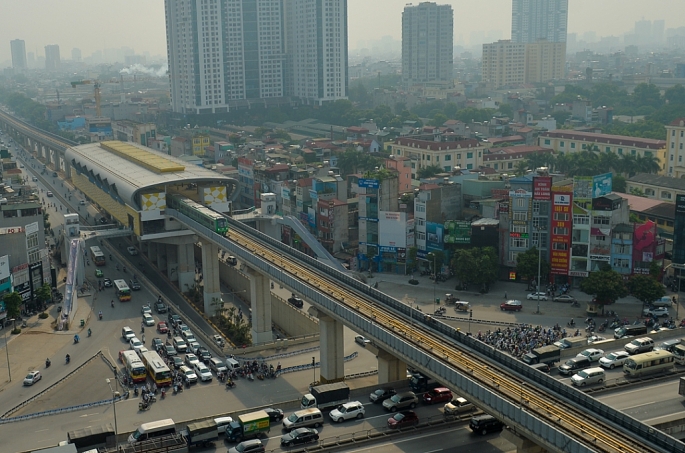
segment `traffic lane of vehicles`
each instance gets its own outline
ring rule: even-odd
[[[678,377],[674,377],[666,381],[661,381],[653,384],[649,384],[631,389],[620,389],[595,395],[597,399],[642,421],[647,421],[651,424],[660,422],[659,418],[664,417],[671,419],[685,418],[685,412],[682,397],[678,397]]]

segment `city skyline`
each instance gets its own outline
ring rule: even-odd
[[[71,55],[71,48],[80,48],[84,59],[99,50],[131,46],[137,54],[147,53],[166,57],[166,42],[164,4],[160,1],[145,0],[141,1],[121,0],[117,3],[117,11],[135,10],[137,14],[109,14],[107,20],[88,19],[85,12],[92,11],[92,3],[85,0],[62,0],[59,8],[46,8],[43,0],[27,0],[15,4],[4,13],[8,19],[0,31],[0,61],[5,66],[11,66],[10,40],[19,39],[26,41],[26,53],[34,53],[36,57],[44,56],[44,46],[57,43],[65,55]],[[585,32],[598,36],[620,36],[633,30],[636,21],[665,19],[665,29],[685,26],[685,2],[674,2],[667,0],[655,0],[647,5],[639,0],[605,0],[599,3],[591,0],[569,0],[568,34],[576,33],[580,39]],[[458,45],[475,45],[471,40],[481,35],[497,31],[501,40],[510,38],[512,0],[489,0],[476,4],[471,0],[447,0],[435,2],[452,6],[455,13],[454,43]],[[395,0],[375,0],[371,3],[360,0],[348,0],[349,22],[349,46],[351,50],[359,49],[366,43],[388,36],[397,41],[401,40],[401,13],[407,1]],[[30,17],[32,26],[27,28],[25,18]]]

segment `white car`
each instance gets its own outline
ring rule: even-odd
[[[599,365],[605,368],[613,369],[618,366],[622,366],[626,359],[630,357],[629,353],[625,351],[619,351],[608,354],[604,357],[600,358]]]
[[[209,368],[201,362],[198,361],[194,366],[195,371],[199,378],[203,381],[211,381],[213,376]]]
[[[31,371],[26,377],[23,382],[23,384],[27,386],[31,386],[42,378],[40,371],[35,370],[37,371]]]
[[[533,292],[535,293],[531,293],[526,296],[527,300],[542,300],[547,301],[548,299],[546,293],[542,292]]]
[[[188,350],[195,351],[201,346],[193,337],[192,340],[188,340],[187,343]]]
[[[367,345],[371,343],[370,340],[366,339],[365,337],[361,335],[357,335],[356,337],[355,335],[355,342],[365,347]]]
[[[194,368],[196,364],[201,363],[196,355],[191,353],[187,353],[184,360],[187,365]]]
[[[592,344],[598,342],[600,342],[606,340],[606,338],[602,336],[596,335],[592,335],[586,338],[588,338],[588,344]]]
[[[604,351],[600,349],[594,348],[591,348],[584,350],[578,354],[577,353],[577,357],[586,357],[592,362],[599,360],[604,354]]]
[[[146,304],[141,307],[141,313],[144,314],[150,314],[152,313],[151,309],[150,304]]]
[[[129,341],[136,336],[135,332],[129,327],[124,327],[122,330],[122,337],[127,341]]]
[[[138,338],[134,337],[129,341],[130,345],[130,349],[137,351],[145,346],[143,344]]]
[[[133,256],[138,255],[138,251],[135,247],[131,246],[130,245],[127,249],[128,253]]]
[[[144,314],[143,315],[143,321],[146,326],[153,326],[155,325],[155,321],[153,317],[150,314],[146,313]]]
[[[357,401],[342,404],[342,405],[337,408],[331,411],[329,415],[332,421],[340,423],[346,420],[353,419],[360,419],[364,417],[365,413],[365,409],[361,402]]]
[[[643,315],[646,316],[664,317],[668,317],[669,316],[669,312],[668,308],[664,307],[653,307],[651,308],[647,308],[643,310]]]

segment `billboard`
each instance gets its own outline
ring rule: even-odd
[[[593,177],[592,195],[593,199],[607,195],[612,192],[612,173],[607,173],[605,174],[597,175]]]
[[[444,242],[450,244],[470,244],[471,240],[471,223],[467,221],[449,221],[444,224],[445,233]]]
[[[5,256],[0,257],[0,281],[4,280],[10,277],[9,259],[9,255],[5,255]]]
[[[358,186],[361,188],[371,188],[375,189],[379,188],[379,180],[373,179],[360,179],[362,178],[358,179]]]
[[[533,178],[533,200],[539,200],[550,201],[551,197],[552,177],[547,177],[537,176]]]
[[[593,177],[587,176],[573,176],[573,199],[577,201],[588,201],[592,199],[592,193]]]
[[[406,247],[406,240],[407,234],[405,221],[406,217],[406,213],[386,211],[379,211],[378,225],[379,235],[378,240],[379,246],[391,247],[395,248],[400,247]]]
[[[568,186],[563,187],[553,188],[552,199],[552,212],[568,214],[565,216],[559,216],[559,218],[564,218],[567,220],[555,220],[551,222],[551,248],[550,253],[551,263],[551,273],[559,275],[567,275],[569,270],[572,228],[572,206],[573,194]]]
[[[444,225],[431,222],[426,222],[426,246],[427,250],[443,250]]]

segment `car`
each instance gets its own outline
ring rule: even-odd
[[[602,336],[596,335],[590,335],[592,336],[588,336],[587,339],[588,344],[592,344],[598,342],[600,342],[606,340],[606,338]]]
[[[627,358],[631,357],[629,353],[625,351],[618,351],[607,354],[606,356],[599,359],[599,365],[605,368],[613,369],[618,366],[621,367]]]
[[[265,453],[265,448],[263,444],[260,439],[252,439],[241,442],[234,447],[229,449],[228,453]]]
[[[502,311],[521,311],[522,309],[522,305],[521,301],[517,300],[508,300],[500,305],[501,312]]]
[[[281,439],[281,445],[288,446],[290,447],[295,445],[318,441],[319,437],[318,431],[316,429],[308,428],[297,428],[282,436]]]
[[[133,279],[131,279],[129,283],[130,285],[131,290],[137,291],[141,290],[141,286],[139,282],[137,280]]]
[[[213,377],[210,369],[204,364],[200,362],[197,362],[194,367],[194,369],[199,378],[204,382],[207,381],[211,381]]]
[[[451,391],[447,388],[443,387],[437,387],[424,393],[423,398],[423,402],[426,404],[435,404],[440,403],[447,402],[451,401],[453,396]]]
[[[572,296],[567,294],[563,294],[553,298],[553,301],[556,302],[573,303],[578,301]]]
[[[51,191],[47,191],[46,194],[47,197],[52,197],[54,196],[52,192]]]
[[[550,364],[542,363],[539,363],[531,365],[530,364],[531,368],[532,368],[545,373],[550,373],[551,369],[552,368],[548,365]]]
[[[357,401],[345,403],[333,410],[329,413],[330,419],[334,422],[340,423],[346,420],[355,419],[360,419],[364,417],[365,413],[365,409],[361,402]]]
[[[174,337],[173,342],[173,344],[176,350],[181,353],[185,353],[187,351],[188,347],[188,346],[184,340],[180,337]]]
[[[198,379],[197,375],[196,374],[193,370],[193,369],[185,365],[183,365],[179,367],[179,373],[191,383],[196,383]]]
[[[288,302],[292,305],[298,308],[303,308],[303,300],[298,296],[293,293],[289,299],[288,297]]]
[[[176,355],[172,357],[173,363],[173,367],[178,370],[183,364],[183,359],[177,355]]]
[[[195,353],[198,357],[202,363],[207,364],[212,357],[211,353],[205,348],[204,347],[200,347],[195,350]]]
[[[269,407],[270,408],[265,408],[264,411],[269,415],[270,421],[276,422],[280,422],[283,418],[284,414],[283,410],[277,408],[273,408]]]
[[[577,356],[584,356],[588,358],[591,362],[597,361],[604,355],[604,351],[600,349],[593,348],[589,348],[580,352]]]
[[[670,352],[674,352],[676,346],[680,345],[682,341],[679,337],[675,339],[668,340],[662,342],[655,347],[655,350],[665,350]]]
[[[178,325],[178,328],[181,332],[190,331],[190,328],[185,324],[182,323]]]
[[[162,302],[156,302],[154,306],[155,310],[158,314],[165,313],[167,312],[167,306]]]
[[[154,338],[153,338],[151,342],[151,346],[157,351],[160,347],[164,345],[164,343],[160,338],[156,337]]]
[[[195,337],[192,331],[188,329],[189,330],[181,330],[181,336],[188,342],[192,341],[196,341],[195,338]]]
[[[221,348],[223,348],[225,344],[223,337],[220,335],[216,334],[212,336],[212,340],[215,344]]]
[[[123,327],[122,330],[122,336],[127,342],[136,336],[135,332],[129,327]]]
[[[111,279],[109,278],[104,278],[103,283],[105,288],[106,287],[112,287],[113,285],[113,283]]]
[[[171,324],[172,326],[176,327],[180,324],[182,324],[182,321],[179,315],[171,313],[169,313],[168,320]]]
[[[373,392],[369,395],[369,399],[372,403],[376,404],[381,403],[385,400],[395,395],[396,391],[391,388],[379,388]]]
[[[98,278],[103,278],[104,276],[104,274],[102,270],[100,269],[96,269],[95,272],[95,277]]]
[[[100,216],[99,221],[101,224],[105,224],[107,223],[107,219],[105,217],[101,217]]]
[[[200,344],[196,341],[192,335],[191,334],[190,339],[187,340],[187,344],[188,350],[192,351],[196,351],[200,346]]]
[[[476,434],[485,435],[491,432],[499,432],[504,428],[504,424],[493,416],[486,414],[484,415],[476,416],[471,419],[469,424],[469,428]]]
[[[144,314],[143,315],[143,323],[147,326],[153,326],[155,325],[155,321],[153,317],[150,314],[146,313]]]
[[[356,336],[355,337],[355,342],[365,347],[372,342],[361,335],[358,335]]]
[[[164,334],[168,333],[169,330],[167,325],[165,321],[161,321],[157,323],[157,332],[161,334]]]
[[[418,403],[418,398],[414,392],[409,391],[405,392],[399,393],[384,401],[382,406],[387,410],[394,412],[405,408],[414,409]]]
[[[41,372],[37,370],[36,370],[29,372],[29,373],[25,378],[23,382],[23,385],[27,386],[31,386],[42,378]]]
[[[173,357],[177,355],[177,351],[175,349],[172,345],[166,345],[166,343],[163,347],[164,355],[167,357]]]
[[[542,292],[535,292],[527,295],[526,298],[528,300],[542,300],[547,301],[548,299],[546,293]]]
[[[39,179],[35,176],[33,176],[32,179],[33,182],[37,182],[38,180]]]
[[[468,412],[474,410],[474,405],[465,399],[461,397],[457,397],[452,400],[444,405],[444,416],[455,415],[464,412]]]
[[[137,338],[135,337],[130,340],[129,339],[130,349],[136,351],[144,347],[143,343]]]
[[[669,317],[669,312],[668,308],[664,307],[648,307],[650,308],[645,308],[642,313],[643,313],[643,316],[664,317]]]
[[[85,200],[80,200],[79,203],[79,205],[84,206],[86,204]]]
[[[207,364],[211,370],[218,374],[221,373],[226,373],[228,370],[223,360],[216,358],[212,357],[207,363]]]
[[[673,330],[668,327],[664,326],[657,326],[648,333],[653,334],[655,334],[664,331]]]
[[[194,367],[196,363],[199,363],[199,360],[196,355],[191,353],[187,353],[185,356],[184,362],[190,367]]]
[[[138,251],[135,247],[131,246],[130,245],[127,249],[128,253],[133,256],[138,255]]]
[[[141,307],[141,313],[144,314],[151,314],[151,309],[149,304],[146,304]]]
[[[415,426],[419,424],[419,419],[416,413],[410,410],[411,411],[402,411],[395,414],[387,420],[387,425],[389,429],[402,429],[408,427]]]
[[[20,168],[25,168],[23,164],[20,164]]]

